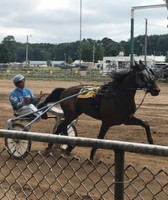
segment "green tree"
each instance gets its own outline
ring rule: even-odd
[[[104,38],[102,41],[102,42],[104,49],[104,56],[116,56],[118,55],[120,51],[124,51],[124,47],[123,49],[122,44],[115,42],[112,40],[108,38]]]
[[[92,62],[94,58],[94,62],[97,62],[98,60],[102,60],[104,53],[104,49],[102,45],[101,41],[98,41],[90,39],[84,39],[82,42],[82,60],[90,62]]]
[[[50,67],[52,66],[52,62],[49,60],[47,60],[47,66]]]
[[[16,46],[16,61],[19,62],[24,62],[25,60],[26,55],[26,51],[25,44],[19,43],[17,41]]]
[[[71,64],[73,61],[70,55],[68,58],[68,64]]]
[[[9,62],[8,53],[7,55],[8,50],[6,46],[7,45],[1,44],[0,45],[0,63],[8,63]]]
[[[0,62],[5,63],[12,62],[16,61],[16,42],[13,36],[9,35],[10,36],[5,37],[3,40],[1,45],[0,46],[1,53],[0,58]]]
[[[54,44],[46,43],[41,43],[29,44],[29,60],[41,60],[45,61],[50,60],[55,60],[59,61],[61,60],[65,60],[65,53],[68,63],[79,59],[80,51],[80,40],[75,42],[67,43]],[[127,57],[130,53],[130,40],[126,41],[122,41],[118,43],[109,38],[106,37],[101,40],[96,41],[92,39],[83,39],[82,44],[82,60],[92,62],[94,57],[94,61],[96,62],[103,59],[103,56],[114,56],[118,55],[121,50]],[[0,45],[0,62],[2,63],[15,62],[13,61],[21,62],[25,61],[26,51],[25,53],[26,47],[26,43],[20,43],[15,41],[14,37],[9,35],[10,36],[5,37]],[[168,51],[167,49],[168,43],[168,34],[163,35],[156,35],[148,36],[148,43],[147,49],[148,55],[162,55],[166,56]],[[134,38],[134,53],[141,56],[142,52],[144,43],[144,35],[141,35]]]
[[[84,39],[82,42],[82,60],[89,62],[91,62],[93,60],[93,56],[91,55],[93,55],[92,50],[93,52],[93,41],[90,39]]]

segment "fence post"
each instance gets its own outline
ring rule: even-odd
[[[115,181],[114,179],[115,183],[115,189],[114,194],[115,200],[124,200],[124,153],[126,152],[118,150],[117,150],[113,151],[115,152]]]

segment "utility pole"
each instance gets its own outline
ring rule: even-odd
[[[167,8],[168,10],[168,0],[164,0]]]
[[[27,34],[26,41],[26,67],[28,67],[28,36]]]
[[[93,44],[93,67],[94,69],[95,57],[95,53],[96,49],[94,41]]]
[[[32,35],[27,35],[26,38],[26,62],[25,60],[26,64],[26,67],[30,66],[29,65],[29,59],[28,55],[29,53],[29,49],[28,44],[29,46],[29,36],[32,37],[30,36]]]
[[[148,24],[147,19],[145,19],[145,42],[144,55],[144,62],[146,66],[147,64],[147,22]]]
[[[142,6],[138,6],[132,7],[131,12],[131,50],[130,55],[131,53],[130,61],[131,65],[133,65],[134,57],[134,10],[139,10],[153,8],[160,8],[167,7],[168,10],[168,0],[165,0],[165,4],[150,5]]]
[[[81,69],[81,65],[82,51],[82,0],[80,0],[80,50],[79,55],[80,53],[79,58],[79,66]]]
[[[64,56],[65,68],[67,64],[65,63],[67,63],[66,54],[65,52],[64,55]]]

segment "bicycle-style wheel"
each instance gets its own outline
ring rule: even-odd
[[[76,125],[70,124],[67,128],[67,130],[68,136],[75,137],[77,136],[77,130],[75,126]],[[67,146],[67,144],[58,144],[56,145],[58,149],[59,148],[62,150],[66,150]],[[53,134],[55,132],[58,126],[58,124],[55,124],[54,128],[53,129]],[[63,121],[58,122],[60,123]],[[59,134],[62,135],[62,133]],[[72,146],[74,147],[73,144]]]
[[[5,138],[5,147],[6,147],[8,152],[12,157],[16,159],[20,159],[26,157],[30,151],[31,149],[31,141],[29,140],[25,140],[9,138]],[[12,126],[12,130],[16,130],[21,131],[24,129],[24,126],[20,124],[13,124]],[[27,131],[29,130],[24,130]]]

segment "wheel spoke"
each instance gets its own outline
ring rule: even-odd
[[[18,159],[22,158],[26,156],[30,150],[31,146],[31,141],[25,140],[13,139],[9,138],[5,138],[5,144],[7,148],[9,154],[13,157],[17,159]],[[23,125],[19,124],[13,124],[13,130],[17,130],[22,131],[24,127]]]

